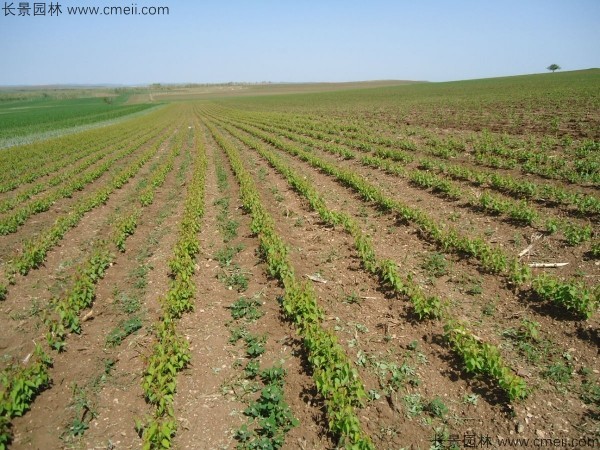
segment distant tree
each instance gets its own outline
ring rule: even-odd
[[[556,70],[560,70],[562,68],[558,65],[556,64],[552,64],[546,68],[549,70],[553,72],[553,74]]]

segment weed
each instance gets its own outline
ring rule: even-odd
[[[244,339],[250,334],[244,325],[230,329],[230,335],[229,342],[233,344],[235,344],[238,340],[243,339]]]
[[[480,397],[478,394],[465,394],[462,399],[462,402],[466,404],[470,404],[471,405],[476,406]]]
[[[132,271],[132,275],[134,279],[134,285],[135,289],[142,290],[147,287],[147,279],[146,277],[148,273],[153,267],[148,264],[140,264]]]
[[[431,444],[430,446],[430,450],[460,450],[459,441],[455,437],[455,435],[451,435],[449,430],[445,427],[441,428],[435,428],[433,437],[430,440]]]
[[[217,251],[214,255],[214,259],[218,262],[221,267],[229,267],[233,259],[239,252],[243,250],[243,245],[239,244],[235,246],[229,246],[224,247]]]
[[[370,401],[374,401],[379,399],[381,398],[381,394],[375,389],[372,389],[367,392],[367,397]]]
[[[137,297],[130,295],[125,292],[120,292],[117,297],[117,301],[121,309],[127,314],[132,314],[140,310],[141,305],[139,300]]]
[[[86,430],[89,429],[89,425],[85,422],[79,419],[80,418],[75,418],[72,423],[68,430],[68,434],[74,437],[83,435]]]
[[[580,396],[583,402],[587,404],[596,406],[600,413],[600,385],[597,380],[595,380],[590,377],[586,377],[582,383],[581,387]]]
[[[277,202],[280,203],[284,201],[284,198],[280,193],[277,188],[277,187],[274,186],[270,188],[270,190],[274,197]]]
[[[92,405],[89,399],[86,390],[76,385],[73,386],[73,398],[71,406],[75,411],[75,417],[69,427],[63,435],[63,437],[75,437],[83,435],[85,431],[89,428],[89,421],[93,419],[96,415]]]
[[[551,365],[541,374],[546,378],[558,383],[568,383],[571,379],[573,374],[572,367],[561,362],[556,363]]]
[[[331,248],[324,259],[325,264],[326,263],[330,263],[338,259],[339,259],[338,249],[336,248]]]
[[[454,213],[451,213],[448,219],[449,220],[452,222],[456,222],[457,221],[461,218],[461,214],[457,212],[452,212]]]
[[[414,417],[422,413],[424,408],[420,394],[416,393],[414,394],[408,394],[403,397],[403,400],[409,417]]]
[[[240,267],[234,264],[232,268],[226,271],[219,273],[218,277],[219,281],[223,282],[228,288],[235,288],[239,292],[245,291],[248,287],[248,279],[246,275],[242,271]]]
[[[258,171],[258,177],[260,181],[265,181],[267,173],[267,171],[264,167],[260,167]]]
[[[120,345],[122,341],[126,339],[130,335],[142,327],[142,323],[139,317],[133,317],[122,322],[115,328],[111,331],[107,337],[106,341],[106,345],[112,347]]]
[[[483,291],[481,280],[478,280],[470,285],[466,290],[466,294],[474,296],[478,295],[481,295]]]
[[[434,417],[442,419],[446,416],[448,412],[448,408],[439,397],[435,397],[435,398],[425,405],[424,410],[426,411]]]
[[[422,266],[428,273],[431,276],[437,278],[447,274],[448,268],[448,263],[444,255],[440,253],[435,252],[428,255],[424,262]]]
[[[223,239],[226,242],[228,242],[235,238],[238,234],[239,222],[233,219],[229,219],[222,225]]]
[[[264,313],[260,308],[261,304],[260,300],[256,297],[249,299],[244,297],[240,297],[239,299],[230,306],[232,318],[236,320],[243,318],[250,322],[255,321],[262,317]]]
[[[492,316],[495,314],[496,310],[496,303],[492,301],[487,301],[484,305],[482,309],[482,314],[486,316]]]
[[[345,303],[352,304],[359,304],[361,303],[361,299],[359,295],[355,292],[354,291],[349,294],[345,295],[342,301]]]

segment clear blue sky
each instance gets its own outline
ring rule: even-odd
[[[110,83],[129,84],[190,82],[265,81],[338,81],[392,79],[441,81],[542,72],[553,62],[567,70],[600,67],[600,0],[363,0],[240,0],[220,1],[142,0],[117,2],[110,0],[58,0],[63,13],[58,16],[7,16],[0,8],[0,84]],[[74,16],[66,14],[66,8],[74,6],[132,6],[168,6],[169,16]]]

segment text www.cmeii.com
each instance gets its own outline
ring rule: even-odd
[[[127,6],[67,6],[58,2],[35,2],[31,3],[27,2],[20,2],[16,3],[10,2],[4,2],[3,11],[5,16],[25,17],[32,16],[55,16],[67,14],[68,15],[105,15],[109,16],[128,15],[143,15],[147,16],[164,15],[169,15],[170,11],[169,6],[141,6],[136,3],[133,3]]]

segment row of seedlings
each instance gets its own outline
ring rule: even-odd
[[[262,336],[251,333],[249,327],[263,316],[261,297],[260,292],[250,297],[242,295],[229,307],[232,321],[227,324],[230,329],[230,344],[243,341],[245,356],[247,360],[243,372],[244,379],[240,381],[244,393],[243,397],[247,406],[243,413],[247,418],[246,422],[234,431],[234,437],[238,442],[238,449],[277,449],[283,446],[288,431],[298,424],[284,398],[285,370],[279,363],[261,369],[261,361],[266,349],[267,336]],[[237,265],[234,261],[235,255],[242,250],[242,246],[229,244],[237,235],[237,222],[229,217],[228,178],[220,158],[216,158],[215,163],[218,189],[224,195],[213,203],[219,208],[217,221],[225,246],[215,254],[215,258],[224,272],[233,268],[232,276],[221,277],[226,286],[235,287],[238,292],[246,291],[247,285],[245,276],[236,269]],[[244,394],[250,394],[250,399]],[[259,392],[258,396],[252,395]]]
[[[134,153],[146,142],[160,134],[163,130],[154,133],[150,136],[145,136],[133,142],[128,144],[126,149],[118,153],[86,173],[81,174],[74,179],[67,181],[66,185],[46,193],[33,201],[24,205],[9,215],[0,220],[0,235],[5,235],[14,233],[32,216],[47,211],[57,201],[63,198],[71,198],[75,192],[83,190],[86,186],[99,178],[121,160]]]
[[[187,189],[183,217],[179,227],[178,239],[169,262],[171,280],[167,294],[161,299],[162,309],[162,316],[155,325],[156,341],[147,362],[147,367],[143,375],[142,386],[146,400],[154,408],[152,416],[143,421],[136,419],[136,428],[143,441],[142,448],[147,449],[170,448],[177,426],[173,405],[177,374],[190,362],[189,343],[177,332],[176,325],[182,314],[193,309],[196,289],[193,277],[195,270],[195,262],[199,247],[198,235],[201,225],[200,221],[204,214],[204,200],[206,165],[205,149],[201,144],[196,144],[192,176]]]
[[[81,311],[92,306],[97,285],[115,259],[108,241],[101,240],[94,243],[90,256],[76,271],[71,288],[59,299],[53,299],[44,313],[43,321],[48,330],[46,340],[50,348],[60,352],[65,350],[67,333],[81,333],[81,322],[79,316]],[[1,374],[0,383],[2,390],[2,404],[0,408],[0,442],[10,443],[10,419],[21,416],[28,410],[38,394],[50,385],[52,381],[49,371],[52,361],[40,345],[36,345],[35,351],[26,357],[23,366],[11,365]],[[174,157],[181,152],[181,139],[174,146],[164,166],[160,166],[152,178],[163,181],[152,186],[156,189],[164,183],[165,167],[172,167]],[[117,222],[113,232],[115,247],[120,248],[118,244],[133,232],[125,234],[121,222]]]
[[[0,213],[8,212],[32,197],[66,182],[90,167],[108,155],[124,148],[135,133],[131,132],[119,137],[110,136],[111,139],[97,144],[87,149],[83,155],[76,159],[64,161],[63,165],[54,164],[54,170],[45,174],[48,178],[22,190],[11,196],[6,196],[0,203]]]
[[[309,284],[301,283],[296,277],[288,257],[288,250],[284,242],[276,232],[273,220],[262,204],[253,179],[245,169],[238,150],[224,138],[214,126],[205,122],[219,146],[226,152],[241,189],[241,200],[252,217],[251,230],[259,238],[259,250],[267,265],[267,273],[281,282],[285,292],[281,304],[285,315],[294,322],[304,342],[318,392],[322,395],[325,401],[330,429],[339,440],[339,445],[349,448],[362,449],[374,448],[371,440],[363,431],[355,410],[363,404],[366,393],[355,369],[334,334],[322,327],[323,312],[317,303],[314,292]]]
[[[532,290],[544,300],[553,302],[585,319],[589,319],[597,310],[600,303],[600,286],[589,287],[580,281],[563,281],[554,276],[543,273],[534,278],[530,267],[509,256],[501,248],[489,244],[479,237],[473,238],[463,235],[451,226],[440,226],[423,211],[388,197],[377,187],[354,172],[340,168],[317,157],[313,154],[253,127],[237,124],[237,127],[286,152],[298,157],[312,166],[335,178],[342,184],[358,192],[365,201],[372,202],[384,211],[394,212],[405,222],[415,224],[423,236],[436,244],[444,251],[465,254],[478,260],[482,268],[489,273],[503,275],[511,283],[517,287],[525,288],[526,283],[531,283]]]
[[[495,196],[486,192],[470,195],[459,186],[447,180],[429,172],[432,163],[419,162],[423,170],[417,169],[408,170],[404,167],[411,159],[393,150],[376,150],[373,156],[358,156],[348,148],[325,141],[307,138],[294,132],[287,131],[268,125],[254,125],[265,131],[282,135],[295,142],[321,149],[346,159],[356,159],[364,165],[381,169],[393,175],[408,178],[416,186],[426,189],[432,189],[433,193],[451,200],[463,200],[466,205],[478,208],[491,215],[505,214],[510,221],[518,224],[534,226],[550,233],[562,231],[569,246],[576,246],[591,240],[593,232],[590,224],[583,224],[559,218],[554,215],[543,215],[527,200],[516,201]],[[570,198],[582,214],[594,214],[600,211],[600,201],[593,196],[579,193],[568,193],[564,190],[551,185],[546,185],[546,191],[553,191],[556,197],[560,191],[565,193],[561,198]],[[503,180],[502,187],[516,184],[511,177],[494,176],[490,176],[492,186],[498,186],[499,180]],[[591,248],[591,253],[594,257],[597,244],[593,242]]]
[[[255,139],[248,138],[227,125],[223,125],[226,130],[249,147],[255,150],[268,161],[270,165],[283,175],[291,186],[308,201],[311,208],[318,213],[322,220],[332,226],[340,226],[353,237],[356,250],[363,266],[372,275],[377,277],[382,286],[398,295],[406,297],[411,303],[419,319],[438,319],[445,323],[448,341],[455,352],[460,355],[465,363],[465,368],[468,373],[482,374],[495,380],[506,393],[510,401],[526,398],[529,391],[523,379],[516,375],[512,369],[504,362],[497,347],[478,339],[462,324],[455,320],[445,306],[445,302],[436,296],[427,296],[418,284],[413,281],[410,276],[402,276],[396,263],[388,259],[377,259],[370,237],[363,232],[357,222],[346,213],[330,211],[322,197],[310,182],[304,177],[297,174],[275,154]],[[464,340],[458,340],[459,335]]]

